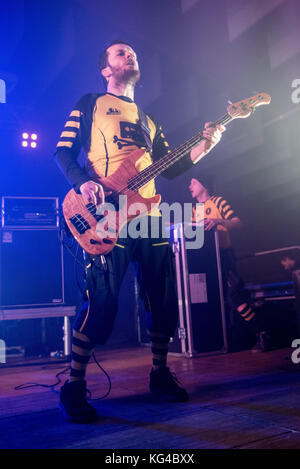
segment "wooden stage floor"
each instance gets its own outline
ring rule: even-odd
[[[173,404],[154,401],[148,391],[151,354],[149,348],[135,347],[124,349],[97,351],[96,355],[111,378],[112,388],[110,395],[101,401],[96,399],[93,403],[102,417],[98,423],[86,425],[78,425],[65,422],[58,408],[58,392],[60,385],[53,390],[41,387],[15,390],[16,386],[29,382],[48,384],[56,383],[55,375],[69,364],[64,363],[31,365],[15,367],[5,367],[1,368],[0,421],[0,448],[38,448],[149,449],[241,449],[276,448],[295,449],[300,448],[300,365],[293,364],[291,360],[292,349],[283,349],[254,354],[248,351],[189,359],[184,357],[169,356],[169,365],[190,393],[190,402]],[[89,366],[87,382],[93,399],[104,395],[108,388],[107,379],[93,361]]]

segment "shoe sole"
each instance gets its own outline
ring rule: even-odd
[[[153,397],[157,400],[171,402],[175,403],[175,402],[179,403],[186,402],[189,400],[189,396],[186,397],[181,399],[176,398],[175,396],[166,394],[160,391],[150,389],[150,391]]]
[[[98,414],[93,417],[89,418],[86,418],[86,419],[82,417],[71,416],[68,414],[67,413],[64,407],[61,403],[59,403],[59,407],[64,416],[65,420],[71,423],[83,424],[87,424],[94,423],[100,419],[99,415]]]

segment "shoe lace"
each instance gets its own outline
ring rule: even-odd
[[[91,391],[87,388],[82,388],[78,390],[76,394],[76,400],[84,405],[88,404],[88,399],[91,399],[91,395],[92,395]]]
[[[179,379],[178,379],[176,374],[175,373],[170,371],[171,370],[168,370],[168,374],[167,374],[169,382],[177,387],[178,387],[180,383],[181,384]]]
[[[79,394],[77,397],[77,405],[84,408],[89,407],[90,407],[90,405],[88,401],[89,399],[90,401],[91,397],[92,394],[90,390],[86,388],[82,394]]]

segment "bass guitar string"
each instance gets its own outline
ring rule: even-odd
[[[162,172],[169,167],[182,158],[188,151],[192,149],[195,144],[200,142],[203,138],[202,132],[194,136],[190,140],[162,158],[146,168],[137,175],[130,179],[129,179],[127,187],[131,190],[135,190],[141,187],[150,180],[158,176]],[[217,125],[222,123],[224,125],[228,123],[232,120],[232,116],[226,115],[214,123],[212,126]],[[125,187],[122,192],[126,191]]]
[[[181,145],[163,157],[162,159],[155,162],[135,176],[128,180],[127,185],[118,191],[114,191],[109,197],[108,199],[113,199],[113,202],[117,203],[117,196],[121,195],[125,195],[131,191],[135,191],[156,177],[179,160],[190,150],[194,147],[196,143],[200,143],[203,138],[203,133],[201,132],[190,139],[185,143]],[[97,205],[90,203],[91,208],[93,212],[88,209],[84,203],[81,195],[78,199],[78,204],[84,212],[85,221],[90,221],[93,226],[95,219],[94,215],[97,213]],[[232,121],[235,117],[227,114],[211,125],[211,127],[221,124],[225,125]],[[85,227],[83,222],[75,215],[76,220]]]

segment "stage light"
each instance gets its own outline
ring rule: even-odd
[[[22,145],[25,148],[30,148],[34,149],[37,148],[37,140],[38,136],[37,133],[35,133],[23,132],[22,135],[22,140],[23,138]]]

